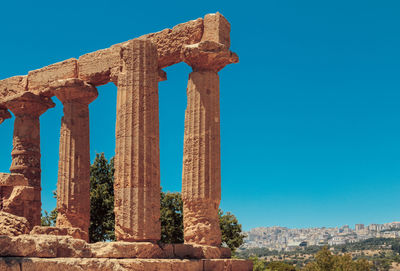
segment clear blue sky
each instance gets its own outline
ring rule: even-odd
[[[148,33],[158,31],[219,10],[232,24],[232,50],[240,55],[240,63],[226,67],[221,73],[222,209],[235,213],[246,230],[253,227],[278,225],[292,227],[331,226],[360,223],[381,223],[400,220],[400,15],[400,1],[295,1],[276,0],[235,2],[229,1],[72,1],[2,1],[0,21],[0,79],[26,73],[30,70],[103,48]],[[164,190],[179,191],[181,186],[184,116],[186,104],[186,86],[190,68],[183,63],[166,69],[168,80],[160,83],[161,181]],[[56,189],[60,119],[62,115],[62,104],[54,97],[57,106],[41,116],[43,208],[48,210],[56,206],[51,192]],[[93,160],[96,152],[104,152],[108,158],[114,155],[115,141],[114,137],[116,86],[109,84],[99,88],[99,98],[91,104],[91,155]],[[13,118],[0,125],[0,172],[8,172],[11,161]]]

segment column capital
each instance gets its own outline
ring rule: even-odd
[[[184,62],[191,66],[194,71],[214,71],[218,72],[227,65],[230,64],[239,62],[239,58],[237,54],[229,50],[229,48],[224,44],[213,41],[203,41],[196,44],[188,45],[184,45],[181,52],[181,56]]]
[[[6,119],[7,119],[11,118],[11,114],[10,113],[7,109],[7,108],[0,107],[0,124]]]
[[[49,85],[49,90],[64,104],[70,102],[74,102],[82,104],[89,104],[97,98],[98,94],[96,87],[84,81],[79,79],[74,78],[72,79],[58,80]]]
[[[12,96],[3,102],[11,112],[12,111],[15,115],[28,115],[34,117],[38,117],[49,109],[54,107],[55,105],[51,98],[34,94],[30,92],[24,92],[24,93]]]

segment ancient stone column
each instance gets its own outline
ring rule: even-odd
[[[41,224],[41,169],[40,160],[41,156],[40,149],[40,123],[39,118],[46,110],[55,106],[49,97],[43,97],[35,95],[27,91],[26,93],[10,99],[6,103],[7,108],[13,112],[15,116],[13,141],[12,162],[10,169],[10,173],[19,173],[28,179],[28,185],[34,188],[33,202],[28,212],[27,219],[32,227]]]
[[[189,76],[187,91],[187,106],[185,117],[182,193],[184,217],[184,237],[185,243],[191,243],[216,246],[221,245],[221,236],[218,212],[221,196],[220,151],[220,119],[219,96],[219,82],[218,71],[228,64],[237,62],[238,58],[236,54],[231,53],[225,45],[216,42],[206,41],[198,44],[188,45],[183,48],[182,55],[184,61],[192,67],[193,71]]]
[[[118,78],[116,134],[115,177],[114,191],[115,199],[115,232],[117,240],[132,241],[156,241],[160,239],[161,230],[160,219],[160,173],[159,150],[159,123],[158,100],[158,75],[157,50],[155,45],[148,40],[135,39],[131,41],[122,48],[122,68]]]
[[[88,105],[99,95],[95,87],[78,79],[69,79],[67,80],[60,80],[51,86],[56,96],[63,104],[64,115],[61,121],[58,179],[57,190],[57,210],[58,212],[56,226],[62,228],[80,228],[85,234],[87,239],[90,222],[90,150],[89,127],[89,110]]]

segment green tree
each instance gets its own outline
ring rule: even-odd
[[[114,213],[114,190],[113,186],[114,184],[114,158],[112,158],[109,163],[102,152],[101,154],[96,154],[96,157],[91,167],[90,174],[90,216],[89,239],[90,242],[95,242],[111,240],[115,240],[114,227],[115,218]]]
[[[356,260],[357,261],[352,260],[350,254],[340,255],[333,255],[328,247],[324,247],[315,255],[315,260],[307,264],[303,270],[306,271],[370,271],[372,266],[369,262],[364,259]]]
[[[89,241],[92,242],[115,240],[114,227],[115,220],[114,211],[114,160],[113,158],[108,162],[103,153],[97,154],[90,171],[90,201],[91,205],[90,216]],[[161,242],[166,243],[182,243],[184,240],[183,227],[183,204],[180,192],[161,192],[161,218]],[[245,236],[242,232],[242,228],[237,219],[234,215],[228,212],[225,214],[219,209],[220,226],[222,235],[222,243],[227,246],[234,252],[236,248],[243,244],[243,240]],[[45,210],[45,214],[42,218],[42,226],[48,226],[54,225],[57,214],[56,208],[48,214]]]
[[[45,210],[44,211],[44,215],[41,216],[41,226],[55,226],[57,215],[57,210],[55,209],[53,209],[50,213]]]
[[[222,237],[222,243],[231,249],[232,252],[235,252],[236,249],[242,245],[246,236],[246,235],[242,233],[242,229],[241,224],[239,224],[237,219],[234,215],[229,212],[225,214],[223,214],[223,212],[220,208],[219,213],[220,226]]]
[[[55,226],[58,212],[57,213],[57,209],[56,208],[51,211],[50,212],[50,213],[45,210],[44,211],[44,215],[41,216],[41,226]],[[53,198],[57,198],[57,192],[55,191],[53,191]]]
[[[161,192],[161,243],[183,243],[183,205],[181,197],[181,194],[177,192],[173,193],[169,192]]]
[[[251,260],[253,263],[253,271],[263,271],[267,270],[265,266],[265,262],[257,257],[258,256],[252,256],[248,259]]]
[[[274,261],[272,261],[266,264],[266,268],[272,271],[296,271],[296,269],[294,266],[284,262]]]

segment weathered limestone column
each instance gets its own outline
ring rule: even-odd
[[[13,141],[12,162],[10,169],[10,173],[19,173],[28,179],[28,185],[33,187],[33,202],[31,208],[28,212],[27,219],[32,227],[40,224],[41,220],[41,171],[40,160],[41,156],[40,149],[40,123],[39,118],[46,110],[55,106],[50,98],[35,95],[29,92],[27,92],[19,96],[10,98],[6,103],[7,108],[13,112],[15,116]]]
[[[185,46],[182,51],[182,56],[185,62],[193,68],[193,72],[189,76],[187,91],[187,107],[185,115],[184,151],[183,160],[183,174],[182,193],[184,217],[184,237],[185,243],[191,243],[216,246],[221,245],[221,236],[218,212],[221,196],[220,151],[220,118],[219,95],[219,80],[218,71],[228,64],[238,62],[238,56],[230,51],[226,45],[211,41],[205,41],[197,44]]]
[[[122,48],[122,69],[118,77],[117,111],[116,130],[115,181],[114,187],[115,203],[114,211],[115,215],[115,232],[117,240],[132,241],[156,241],[160,239],[161,232],[160,217],[160,172],[159,149],[159,122],[158,99],[158,62],[156,46],[149,40],[136,39],[131,41]]]
[[[51,86],[56,96],[63,104],[64,115],[61,121],[59,160],[58,180],[57,189],[57,209],[58,213],[56,226],[62,228],[80,228],[85,234],[87,240],[90,221],[90,149],[89,126],[89,109],[88,105],[97,98],[98,93],[95,87],[78,79],[70,79],[66,80],[60,80]]]

